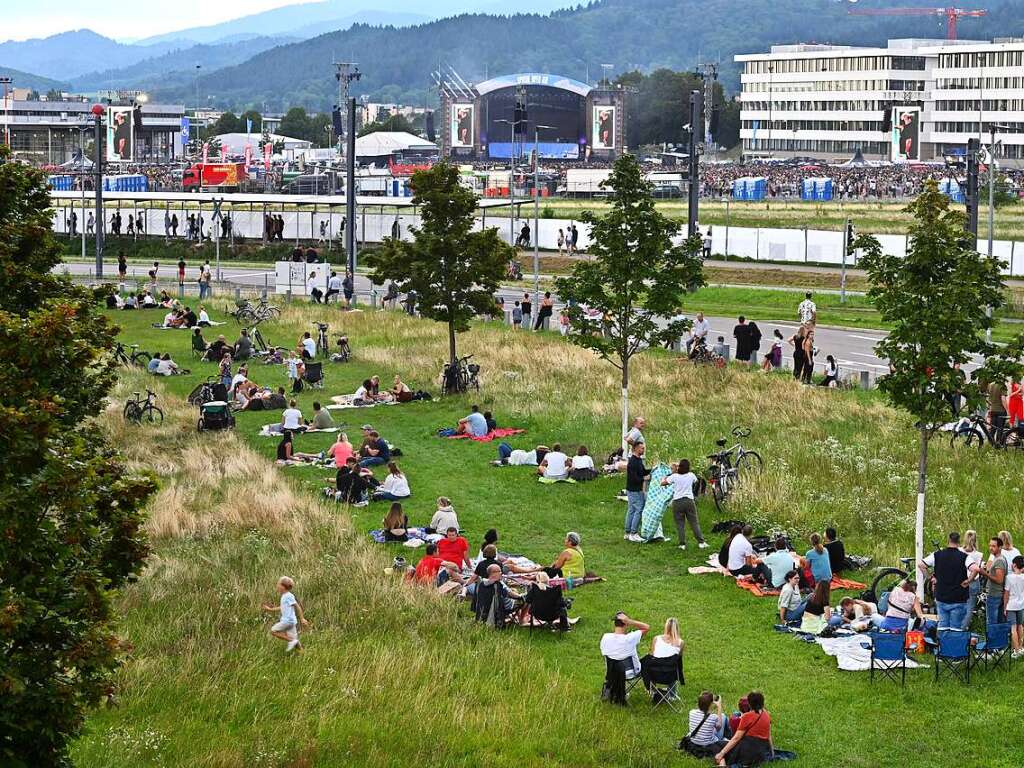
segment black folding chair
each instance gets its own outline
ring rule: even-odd
[[[938,645],[935,652],[935,681],[937,682],[942,674],[946,674],[966,684],[970,682],[971,659],[970,640],[971,636],[969,632],[960,630],[947,629],[938,632]]]
[[[897,633],[877,632],[872,635],[872,642],[870,668],[870,680],[873,682],[876,669],[880,672],[882,676],[905,685],[907,659],[905,645],[905,633]]]
[[[986,638],[975,645],[972,652],[972,666],[976,667],[981,665],[985,671],[1000,669],[1008,671],[1012,663],[1012,656],[1010,650],[1010,624],[1006,623],[988,624],[986,628]]]
[[[306,362],[303,378],[304,383],[312,387],[322,389],[324,385],[323,370],[323,364],[320,362]]]
[[[641,659],[641,675],[644,683],[651,696],[654,707],[665,703],[673,712],[678,711],[675,704],[678,700],[678,687],[685,684],[681,654],[676,654],[672,656],[660,658],[648,654]]]
[[[561,587],[549,586],[543,591],[534,585],[527,594],[526,602],[529,607],[529,626],[531,633],[535,626],[549,625],[564,632],[569,630],[566,604]]]
[[[635,671],[630,658],[617,660],[606,657],[606,673],[602,695],[602,699],[612,703],[624,706],[627,704],[628,694],[642,679],[639,673]]]

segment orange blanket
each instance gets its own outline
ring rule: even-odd
[[[776,596],[780,595],[780,590],[778,590],[760,585],[754,582],[748,577],[741,577],[736,580],[737,586],[759,597]],[[862,590],[866,588],[866,584],[838,577],[833,577],[830,586],[834,590],[840,589],[845,590]]]

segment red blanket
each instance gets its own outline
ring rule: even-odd
[[[511,428],[498,428],[481,437],[474,437],[464,433],[448,436],[452,439],[467,438],[479,442],[489,442],[495,439],[525,433],[525,429]]]

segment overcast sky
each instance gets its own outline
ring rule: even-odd
[[[147,0],[27,0],[2,0],[3,9],[0,24],[0,41],[45,37],[68,30],[87,28],[106,36],[118,39],[146,37],[189,27],[213,24],[276,7],[294,4],[297,0],[176,0],[164,3]]]

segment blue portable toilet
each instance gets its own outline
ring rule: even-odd
[[[939,191],[949,197],[953,202],[960,203],[965,203],[965,196],[962,187],[956,179],[945,178],[941,180],[939,184]]]
[[[767,181],[765,177],[751,177],[747,179],[746,200],[753,200],[757,201],[764,200],[767,195]]]

